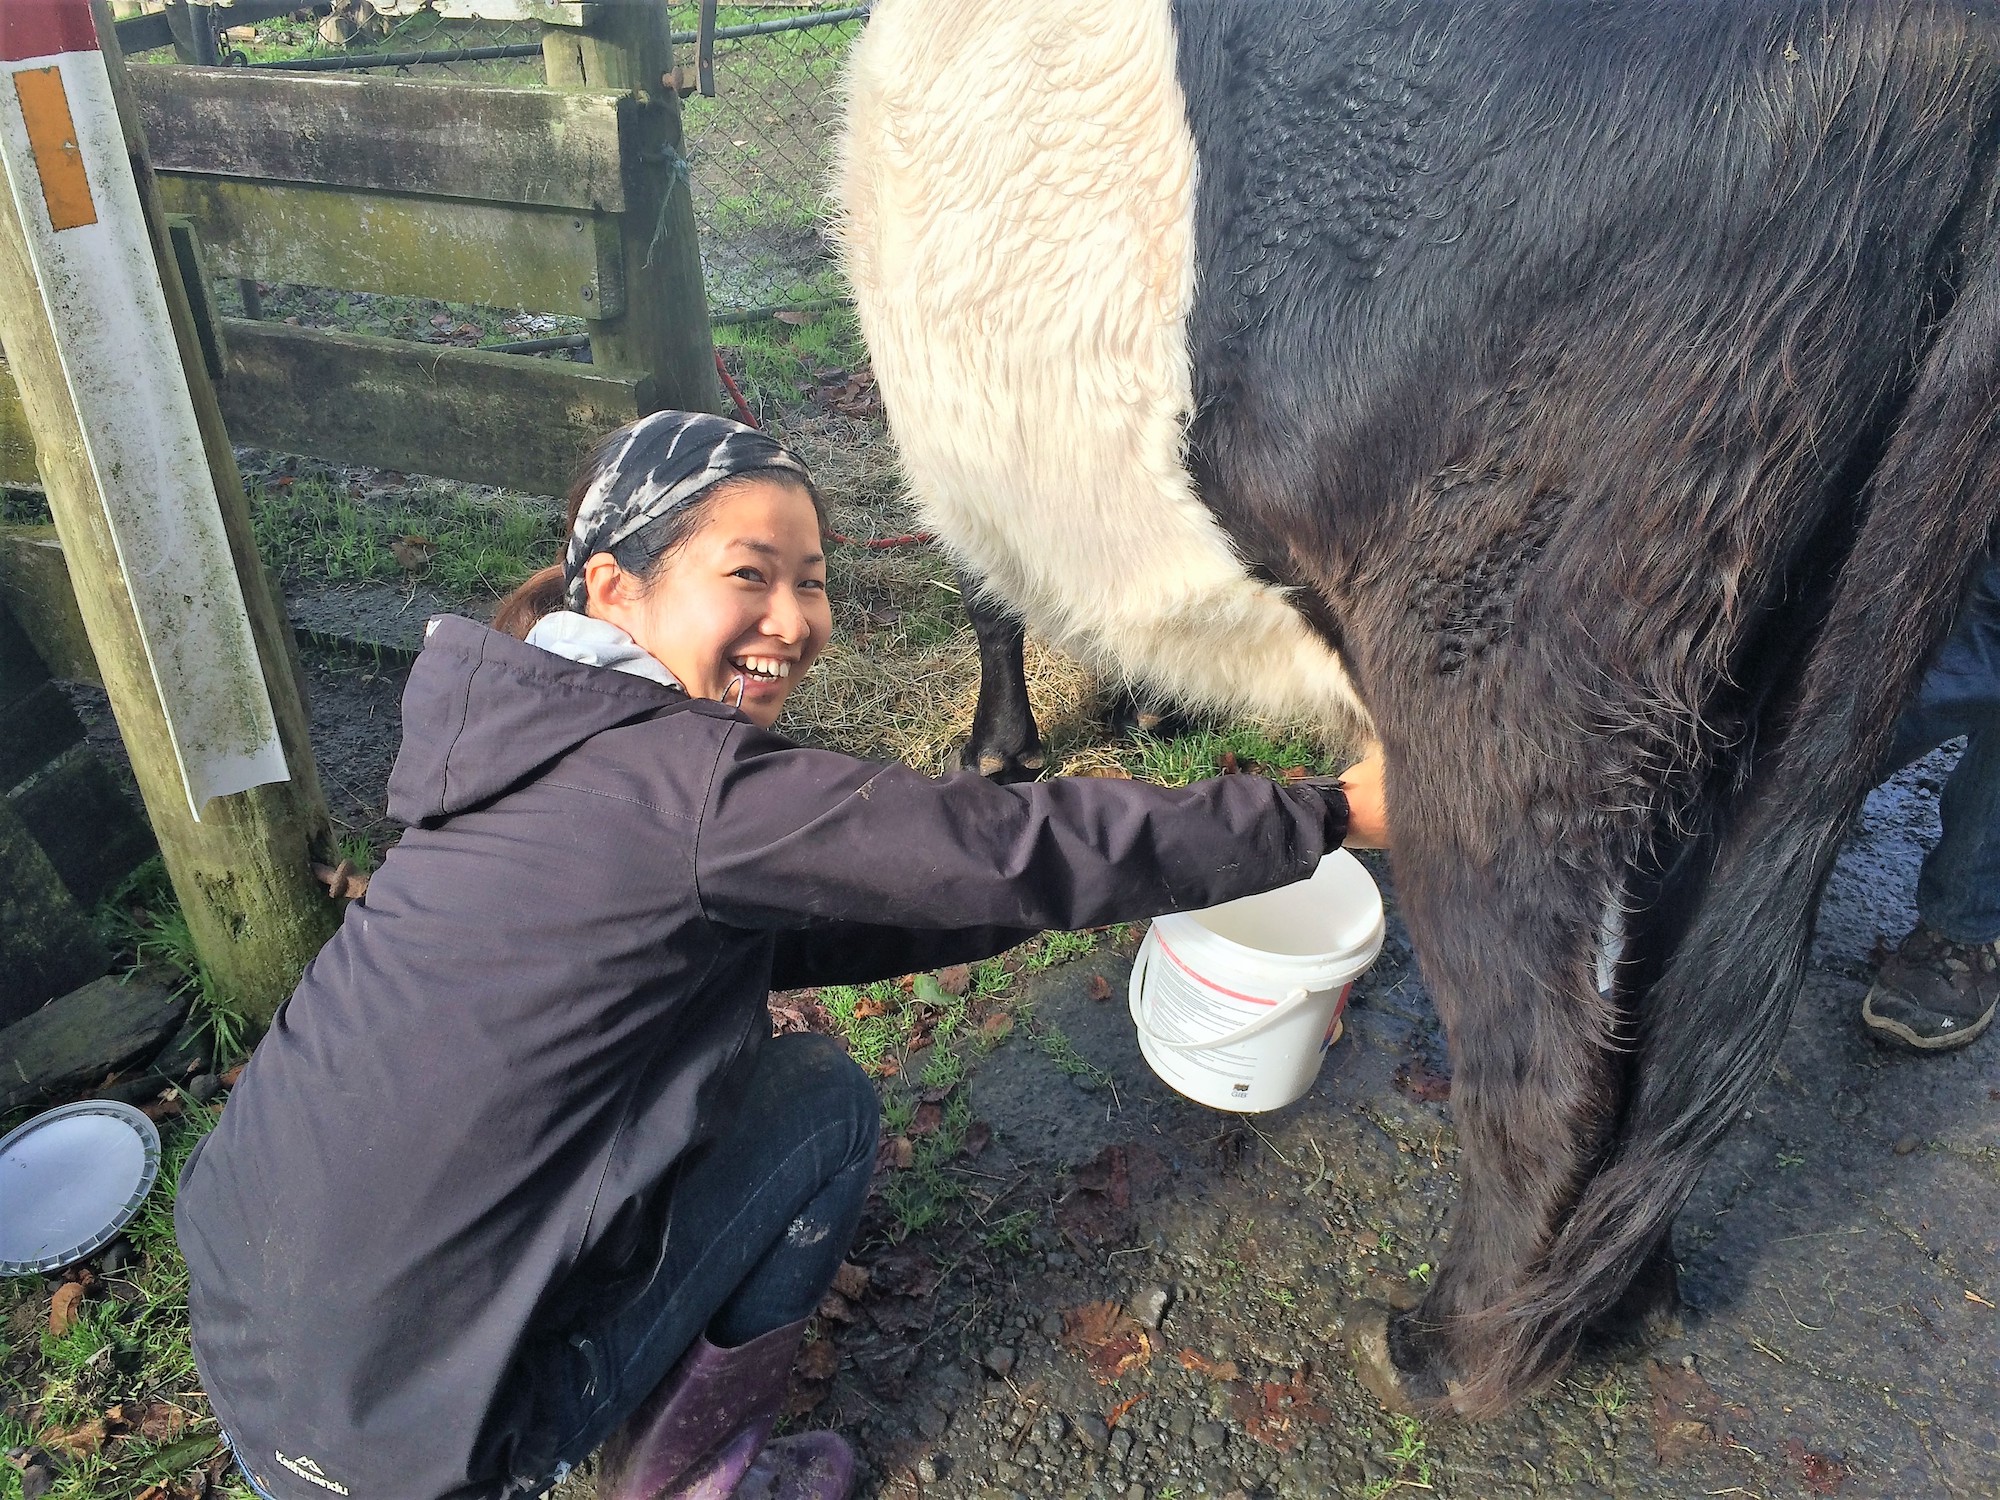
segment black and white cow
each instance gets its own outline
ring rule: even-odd
[[[2000,255],[1993,176],[2000,131],[2000,17],[1993,3],[1901,0],[880,0],[854,59],[838,182],[845,256],[895,435],[927,524],[1034,629],[1174,699],[1376,733],[1387,750],[1398,894],[1450,1037],[1463,1184],[1448,1254],[1423,1303],[1362,1341],[1384,1397],[1491,1414],[1558,1368],[1582,1333],[1672,1293],[1669,1227],[1718,1138],[1756,1088],[1787,1022],[1831,857],[2000,505]]]

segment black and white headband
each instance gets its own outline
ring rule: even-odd
[[[579,508],[567,543],[564,571],[567,608],[584,613],[588,597],[582,568],[591,555],[610,551],[652,523],[691,502],[718,482],[753,470],[779,468],[807,475],[804,465],[780,444],[755,428],[711,414],[662,411],[633,422],[613,439]]]

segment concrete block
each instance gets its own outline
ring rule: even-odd
[[[0,797],[0,1025],[15,1022],[41,1008],[45,1002],[103,974],[110,963],[83,910],[8,800]]]
[[[0,526],[0,602],[7,606],[52,675],[59,679],[98,682],[102,681],[76,603],[66,563],[53,525],[25,526]]]
[[[160,980],[137,974],[127,979],[103,977],[63,995],[26,1018],[0,1030],[0,1112],[41,1100],[95,1089],[107,1074],[136,1067],[146,1062],[179,1027],[189,1008],[188,998]]]
[[[78,753],[51,767],[10,797],[16,813],[44,852],[77,903],[88,910],[102,900],[135,868],[158,851],[150,827],[106,766],[88,753]]]
[[[84,727],[61,688],[46,680],[40,687],[0,707],[0,793],[11,789],[85,738]]]

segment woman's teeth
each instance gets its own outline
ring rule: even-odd
[[[788,679],[792,663],[783,659],[756,657],[745,657],[733,660],[733,666],[754,678],[765,681],[778,681]]]

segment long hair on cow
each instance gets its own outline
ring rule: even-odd
[[[1057,0],[879,0],[852,63],[838,175],[842,251],[912,493],[961,564],[1034,628],[1104,666],[1190,702],[1373,729],[1387,752],[1396,890],[1449,1039],[1462,1186],[1443,1263],[1418,1307],[1363,1332],[1361,1369],[1384,1399],[1490,1415],[1557,1371],[1586,1331],[1636,1317],[1674,1293],[1670,1226],[1720,1137],[1757,1088],[1790,1018],[1825,876],[2000,507],[2000,252],[1993,171],[2000,142],[2000,13],[1986,0],[1145,0],[1088,8]]]

